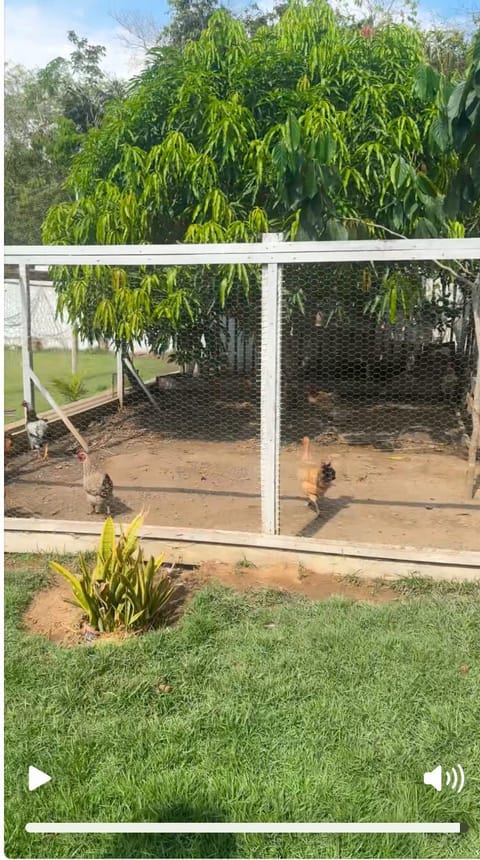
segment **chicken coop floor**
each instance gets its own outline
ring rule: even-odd
[[[362,543],[374,543],[472,550],[480,550],[480,490],[470,503],[464,499],[465,460],[455,455],[441,452],[420,453],[406,450],[392,452],[336,444],[313,448],[314,457],[330,459],[337,472],[337,480],[321,504],[321,516],[317,518],[300,497],[296,475],[300,448],[288,447],[281,451],[281,531],[285,534]],[[147,511],[145,523],[166,526],[248,531],[260,531],[259,446],[258,441],[245,439],[230,442],[168,439],[148,433],[142,438],[110,438],[92,456],[112,477],[115,488],[115,506],[112,513],[117,521],[127,521],[142,508]],[[34,517],[79,520],[100,520],[103,516],[90,514],[82,486],[81,467],[69,451],[70,442],[59,440],[51,445],[51,459],[46,463],[34,461],[29,453],[19,453],[7,461],[5,515],[12,517]]]

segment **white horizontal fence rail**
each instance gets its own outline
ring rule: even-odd
[[[353,262],[366,262],[376,260],[404,261],[429,260],[480,259],[480,238],[469,239],[367,240],[320,242],[284,242],[269,239],[268,244],[257,243],[205,244],[84,246],[6,246],[4,253],[5,263],[29,265],[108,265],[127,266],[150,265],[223,265],[239,263],[266,264]]]
[[[480,552],[375,544],[357,544],[350,541],[326,540],[296,536],[262,534],[190,527],[180,528],[150,525],[142,527],[139,533],[146,554],[163,555],[166,564],[197,565],[203,561],[211,561],[212,557],[235,565],[242,554],[248,553],[248,558],[254,565],[273,564],[300,564],[317,573],[342,576],[353,575],[370,578],[392,578],[412,575],[430,577],[437,579],[478,580],[480,573]],[[6,518],[4,538],[6,552],[45,552],[59,554],[95,551],[103,526],[101,522],[70,521],[24,518]],[[120,525],[115,525],[115,533],[120,536]]]

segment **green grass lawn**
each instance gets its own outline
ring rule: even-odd
[[[88,396],[112,389],[112,376],[116,371],[116,358],[113,352],[95,350],[78,352],[78,371],[85,374],[85,384]],[[56,391],[52,384],[54,378],[62,377],[68,380],[71,376],[71,355],[69,351],[53,350],[34,352],[33,368],[40,380],[48,389],[59,405],[65,404],[65,398]],[[21,405],[23,399],[22,376],[22,361],[20,349],[4,349],[4,380],[5,384],[4,405],[5,410],[15,409],[15,415],[5,415],[6,424],[19,419],[24,415]],[[164,359],[151,356],[135,358],[135,364],[143,379],[149,379],[163,372],[172,372],[176,367]],[[36,398],[36,406],[38,413],[51,408],[44,398],[37,391]]]
[[[21,614],[35,590],[46,583],[46,572],[30,572],[28,559],[19,559],[6,578],[6,714],[5,718],[6,820],[6,854],[10,857],[479,857],[480,737],[480,588],[445,594],[438,590],[406,596],[399,602],[374,605],[335,599],[317,603],[275,592],[239,594],[221,587],[208,587],[196,596],[179,626],[117,644],[63,649],[21,629]],[[285,835],[28,836],[23,829],[28,821],[325,821],[465,821],[472,828],[464,836],[358,835],[334,836]],[[423,786],[423,771],[460,762],[466,770],[466,787],[461,795]],[[54,776],[51,783],[30,794],[26,784],[29,763]],[[157,684],[172,684],[173,692],[160,695]]]

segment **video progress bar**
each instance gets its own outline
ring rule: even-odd
[[[112,822],[67,822],[63,823],[47,822],[29,822],[25,828],[28,833],[134,833],[138,834],[201,833],[217,834],[222,833],[315,833],[320,834],[363,833],[440,834],[458,834],[466,832],[468,826],[460,822],[405,822],[371,823],[367,822],[355,823],[350,822],[276,823],[247,822],[243,823],[207,822],[200,823]]]

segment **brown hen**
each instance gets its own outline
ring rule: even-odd
[[[308,499],[307,504],[314,507],[318,516],[320,512],[318,503],[327,491],[336,477],[336,473],[330,462],[319,464],[312,460],[310,456],[310,441],[309,437],[304,437],[302,441],[303,449],[302,460],[297,472],[297,476],[300,484],[303,495]]]

